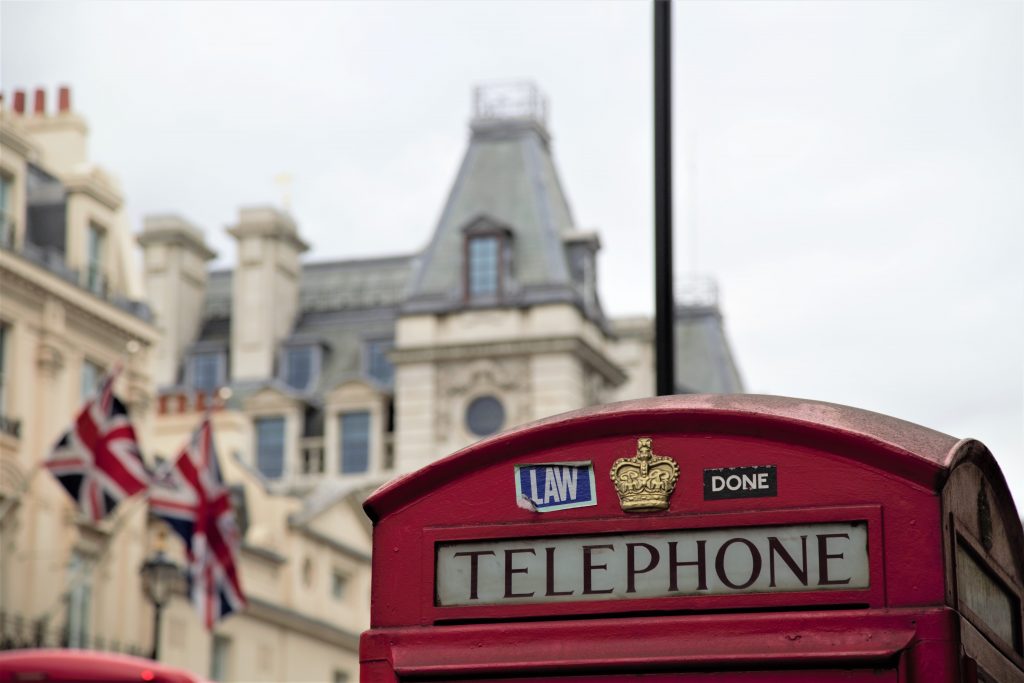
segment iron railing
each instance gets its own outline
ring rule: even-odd
[[[16,439],[20,438],[21,424],[21,420],[7,416],[6,414],[0,413],[0,434],[4,434]]]
[[[54,625],[47,617],[30,618],[0,610],[0,650],[6,650],[30,648],[68,648],[71,640],[68,623]],[[139,656],[147,656],[148,651],[137,644],[79,634],[77,646],[81,649],[114,652]]]

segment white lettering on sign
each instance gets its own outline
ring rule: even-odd
[[[515,487],[517,504],[522,508],[525,501],[527,508],[537,512],[548,512],[595,505],[596,501],[593,467],[590,461],[579,462],[524,464],[515,466]]]
[[[529,470],[531,485],[531,499],[535,504],[561,503],[576,499],[577,493],[577,480],[578,470],[570,467],[563,467],[547,466],[545,470],[543,497],[538,494],[537,475],[537,469]]]
[[[757,474],[731,475],[727,476],[717,475],[711,475],[712,489],[715,493],[724,490],[734,491],[745,490],[769,490],[768,473],[759,473]]]
[[[862,589],[870,586],[866,521],[787,526],[650,532],[625,534],[442,543],[437,545],[436,595],[439,606],[554,602],[659,597],[679,595],[719,595],[741,593]]]

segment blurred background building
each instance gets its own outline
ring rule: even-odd
[[[228,410],[246,415],[250,427],[237,448],[238,459],[277,492],[304,493],[326,479],[361,478],[376,482],[397,472],[412,470],[485,436],[533,420],[590,405],[653,395],[652,320],[607,318],[597,295],[599,235],[576,226],[554,164],[543,95],[529,83],[477,88],[468,146],[435,230],[422,251],[370,259],[301,263],[300,256],[310,248],[288,212],[270,207],[243,208],[230,232],[238,246],[234,270],[206,272],[202,263],[212,257],[199,230],[175,215],[148,218],[139,239],[145,252],[146,290],[164,337],[155,373],[160,395],[157,424],[224,387],[229,388]],[[739,392],[743,387],[724,334],[713,287],[678,307],[678,387],[681,392]],[[636,278],[652,279],[651,270],[638,263]]]
[[[145,631],[140,601],[126,601],[122,597],[140,592],[137,570],[144,552],[142,517],[120,517],[103,527],[75,518],[64,490],[49,475],[40,473],[40,464],[107,369],[120,360],[125,366],[119,389],[141,434],[146,432],[152,415],[153,381],[149,359],[160,335],[144,302],[131,235],[122,214],[123,198],[110,174],[89,163],[86,153],[87,128],[83,119],[71,110],[69,90],[61,88],[55,114],[46,109],[46,91],[36,90],[29,110],[24,92],[14,92],[12,106],[0,112],[0,360],[0,615],[4,644],[12,633],[60,631],[60,641],[81,646],[94,632],[93,623],[104,623],[104,638],[123,643]],[[138,504],[119,511],[129,514]],[[110,542],[118,529],[116,548]]]
[[[612,319],[604,314],[597,292],[599,235],[576,224],[554,164],[544,96],[530,84],[500,84],[475,90],[468,146],[433,233],[424,249],[375,258],[306,263],[302,255],[315,251],[285,208],[243,207],[229,232],[238,248],[231,270],[208,270],[213,254],[201,229],[176,213],[147,217],[138,235],[141,269],[120,211],[122,199],[109,175],[87,164],[85,122],[70,109],[70,93],[61,89],[57,114],[48,114],[43,90],[27,112],[24,93],[16,93],[0,129],[3,216],[0,321],[0,497],[0,612],[4,648],[35,642],[150,652],[152,611],[137,571],[156,543],[161,523],[147,518],[143,500],[130,500],[98,526],[77,519],[69,498],[39,465],[103,374],[119,359],[126,367],[116,390],[128,403],[147,461],[175,458],[205,411],[212,410],[217,448],[244,535],[240,573],[251,606],[207,633],[181,594],[165,610],[160,659],[221,680],[356,680],[358,633],[368,625],[370,528],[359,503],[377,485],[499,431],[567,410],[654,394],[653,323],[649,318]],[[737,393],[744,389],[723,330],[715,286],[704,282],[688,285],[676,313],[677,391]],[[647,264],[637,264],[636,279],[652,280]],[[180,563],[183,551],[174,540],[166,548]]]

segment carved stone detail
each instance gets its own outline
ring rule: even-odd
[[[493,394],[502,398],[507,411],[506,426],[522,422],[529,418],[530,392],[530,376],[528,358],[519,356],[495,359],[479,359],[463,362],[446,361],[438,363],[435,402],[435,434],[438,441],[442,443],[449,441],[467,403],[478,395]]]
[[[36,360],[40,373],[48,377],[55,377],[63,369],[65,362],[63,352],[55,345],[44,340],[39,343]]]
[[[607,402],[608,388],[605,380],[598,372],[587,370],[584,379],[584,397],[585,405],[591,406],[601,404]]]

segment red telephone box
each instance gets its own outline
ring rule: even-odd
[[[361,639],[362,680],[614,678],[730,682],[1024,681],[1024,534],[1003,476],[984,444],[961,440],[886,416],[831,404],[765,396],[676,396],[598,407],[539,422],[482,441],[381,488],[364,504],[374,526],[371,626]]]

